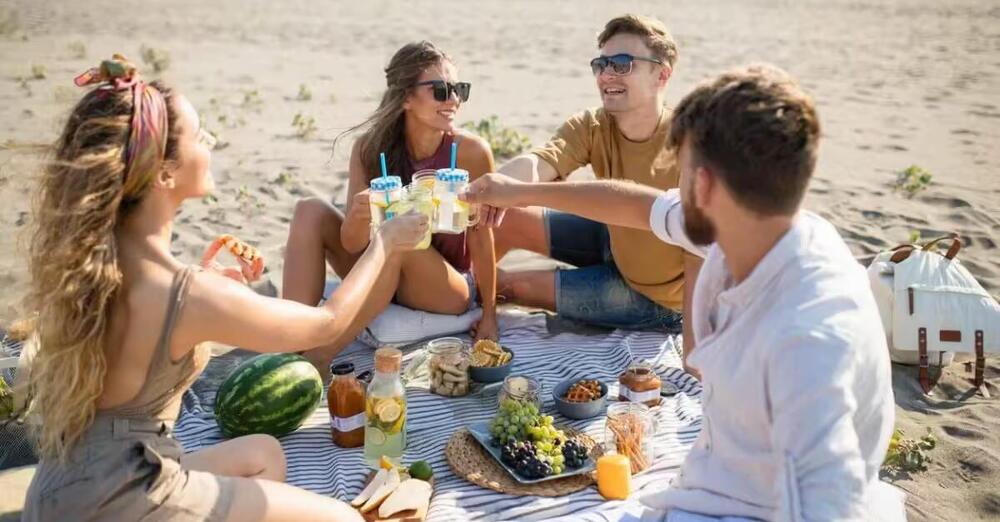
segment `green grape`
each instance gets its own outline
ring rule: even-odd
[[[554,465],[552,469],[553,469],[553,474],[556,475],[563,473],[564,469],[564,467],[560,465]]]
[[[559,454],[554,457],[553,458],[553,464],[557,466],[562,466],[564,463],[564,458],[562,454]]]

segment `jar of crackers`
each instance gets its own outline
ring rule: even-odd
[[[428,343],[430,382],[430,391],[436,394],[449,397],[456,397],[468,394],[470,387],[470,380],[468,370],[470,363],[465,344],[461,339],[452,337],[434,340]]]

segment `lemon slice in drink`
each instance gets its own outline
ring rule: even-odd
[[[385,424],[390,424],[399,419],[402,413],[402,410],[399,404],[394,400],[385,400],[376,407],[376,413],[378,416],[380,421]]]
[[[384,469],[388,471],[393,469],[395,466],[391,460],[387,456],[383,455],[380,460],[379,464],[380,468]]]
[[[367,444],[374,446],[381,446],[385,444],[387,438],[385,433],[381,429],[374,427],[368,427],[366,430],[366,439]]]

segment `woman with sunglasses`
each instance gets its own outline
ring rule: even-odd
[[[414,247],[427,231],[426,217],[408,214],[384,224],[345,282],[322,308],[262,296],[223,275],[192,267],[173,255],[171,245],[174,218],[185,200],[204,197],[215,186],[209,166],[211,142],[189,100],[161,84],[144,82],[126,60],[118,55],[77,77],[77,86],[95,85],[74,107],[40,177],[29,264],[32,281],[26,305],[36,314],[34,337],[27,347],[25,418],[30,419],[41,460],[26,497],[24,521],[241,520],[363,520],[345,503],[285,484],[285,460],[279,441],[265,434],[239,437],[187,454],[171,434],[184,394],[209,362],[211,341],[263,352],[303,350],[353,336],[391,299],[403,251]]]
[[[414,173],[423,170],[449,167],[452,142],[457,144],[457,167],[469,171],[472,180],[495,169],[490,147],[483,140],[456,127],[455,120],[461,104],[468,100],[471,84],[459,81],[457,68],[446,54],[429,42],[409,43],[397,51],[385,69],[387,88],[377,109],[367,120],[342,134],[364,130],[353,146],[349,166],[350,176],[346,215],[325,201],[313,198],[301,201],[296,208],[287,245],[284,272],[283,297],[314,306],[322,298],[327,260],[341,278],[351,272],[358,255],[369,243],[370,214],[367,190],[372,179],[380,175],[379,153],[385,153],[389,174],[400,176],[405,184],[410,182]],[[434,234],[430,248],[408,252],[404,258],[395,301],[410,308],[436,313],[458,315],[470,310],[479,295],[484,314],[472,332],[477,339],[498,339],[495,306],[495,263],[492,229],[480,227],[458,235]],[[309,353],[307,357],[323,357],[313,361],[322,369],[343,346],[331,346]]]

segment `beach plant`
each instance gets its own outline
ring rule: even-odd
[[[222,135],[217,131],[210,127],[207,126],[203,128],[205,132],[212,136],[215,142],[213,149],[217,151],[222,150],[230,146],[230,142],[224,139]]]
[[[910,245],[918,244],[922,238],[922,234],[920,230],[912,230],[910,233],[907,244],[912,244]]]
[[[140,51],[143,62],[147,65],[152,66],[155,73],[160,73],[166,70],[169,66],[171,62],[170,56],[168,52],[162,49],[159,49],[142,45]]]
[[[86,58],[87,54],[87,49],[84,43],[80,41],[74,41],[67,45],[67,48],[70,54],[71,58],[76,59],[81,59]]]
[[[259,111],[264,106],[264,100],[259,90],[253,89],[254,90],[245,91],[242,102],[240,104],[241,109]]]
[[[10,418],[14,415],[14,407],[13,394],[3,378],[0,376],[0,421],[6,420]]]
[[[29,82],[29,78],[23,76],[19,76],[15,78],[15,79],[20,89],[24,92],[26,96],[30,97],[33,93],[31,86]]]
[[[511,128],[503,126],[497,115],[493,115],[488,118],[482,119],[477,122],[467,122],[461,127],[475,133],[487,141],[492,149],[495,159],[506,159],[516,156],[530,147],[530,139],[523,133]]]
[[[292,172],[285,171],[280,172],[275,180],[275,183],[282,187],[289,185],[295,181],[295,176]]]
[[[37,80],[41,80],[46,78],[46,74],[47,70],[44,64],[33,64],[31,67],[31,75],[33,79]]]
[[[256,195],[252,194],[248,186],[244,185],[239,188],[236,199],[240,206],[241,211],[245,214],[253,214],[254,211],[259,211],[263,210],[264,206],[263,202],[259,201]]]
[[[294,116],[291,124],[295,131],[296,136],[302,139],[307,139],[313,136],[318,129],[315,119],[311,116],[305,115],[300,112]]]
[[[214,97],[209,99],[209,103],[208,108],[203,111],[199,111],[204,115],[204,122],[214,118],[217,123],[226,128],[232,128],[241,127],[246,125],[246,120],[241,114],[237,113],[233,106],[224,103]],[[212,130],[210,131],[217,140],[221,140],[219,133]],[[228,146],[228,143],[220,143],[215,147],[218,148]],[[214,127],[209,125],[210,129]]]
[[[936,438],[931,434],[929,428],[927,434],[919,439],[912,439],[904,438],[905,432],[897,428],[893,433],[885,459],[880,469],[891,476],[897,476],[903,473],[914,473],[926,471],[931,460],[929,453],[936,445]]]
[[[312,100],[313,95],[309,87],[305,84],[300,84],[298,93],[296,97],[297,101],[308,101]]]
[[[895,182],[894,187],[897,191],[903,192],[907,197],[911,198],[928,187],[933,177],[931,173],[916,165],[912,165],[898,172]]]

